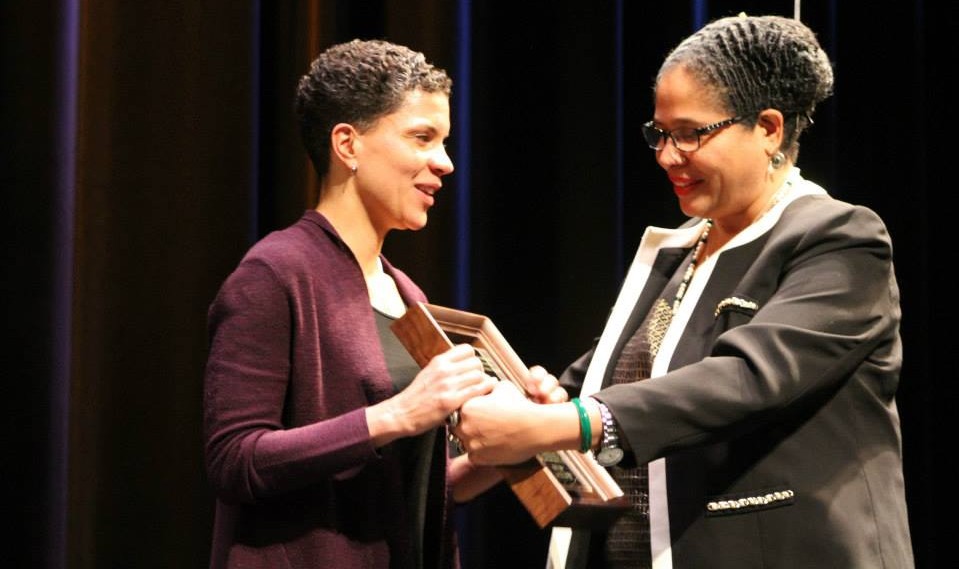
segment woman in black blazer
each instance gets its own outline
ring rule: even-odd
[[[648,228],[597,345],[567,369],[560,379],[574,400],[541,406],[525,400],[506,382],[463,406],[457,433],[475,463],[512,463],[551,449],[578,449],[595,455],[632,498],[633,508],[606,532],[553,530],[548,567],[764,568],[773,567],[913,567],[903,483],[900,428],[895,399],[901,364],[900,310],[889,236],[882,221],[872,210],[833,199],[824,189],[802,177],[797,163],[799,134],[810,124],[814,108],[833,92],[832,66],[811,31],[797,20],[771,16],[717,19],[679,44],[666,58],[655,81],[655,113],[642,132],[673,186],[680,208],[690,219],[678,229]]]

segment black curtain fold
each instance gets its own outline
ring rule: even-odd
[[[629,3],[543,3],[419,0],[189,3],[74,2],[4,3],[0,9],[0,172],[3,219],[11,237],[5,247],[3,290],[9,339],[5,342],[9,455],[3,478],[16,503],[8,512],[18,522],[0,562],[8,567],[203,567],[208,555],[213,500],[203,474],[200,428],[206,308],[218,286],[253,240],[292,221],[315,200],[315,183],[291,120],[294,83],[320,48],[354,37],[384,37],[421,50],[471,90],[469,145],[469,184],[450,176],[424,231],[391,235],[385,252],[440,304],[453,304],[456,264],[470,263],[469,309],[491,316],[525,361],[558,373],[598,335],[644,228],[674,225],[682,220],[665,178],[638,133],[652,112],[651,81],[668,49],[694,29],[697,5],[711,18],[742,12],[792,14],[793,2]],[[886,221],[894,242],[903,309],[904,366],[899,397],[907,489],[917,567],[937,567],[949,560],[946,515],[952,508],[948,428],[957,389],[949,326],[954,319],[947,272],[951,260],[948,215],[957,93],[950,79],[959,50],[951,39],[959,22],[953,3],[912,0],[873,11],[834,0],[802,8],[802,18],[816,31],[836,66],[836,94],[820,108],[799,152],[802,172],[838,197],[874,208]],[[548,535],[537,528],[507,488],[499,488],[459,510],[464,569],[542,566]],[[78,7],[76,86],[62,82],[65,5]],[[468,258],[457,252],[456,199],[470,200]],[[470,68],[457,68],[457,18],[465,15],[470,29]],[[70,215],[72,272],[68,282],[61,270],[63,215]],[[70,160],[63,160],[63,115],[76,115],[76,147]],[[61,213],[63,180],[73,180],[71,212]],[[68,342],[69,369],[57,369],[62,340]]]

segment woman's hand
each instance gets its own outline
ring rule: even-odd
[[[527,460],[542,451],[577,447],[578,441],[578,414],[571,404],[542,405],[531,401],[511,382],[499,381],[489,395],[471,399],[464,404],[460,412],[460,425],[452,430],[460,440],[471,461],[481,465],[515,464]]]
[[[534,366],[529,369],[529,375],[524,383],[529,398],[538,403],[548,404],[553,403],[561,403],[568,400],[568,394],[560,385],[556,377],[550,374],[542,366]]]
[[[473,499],[504,479],[499,469],[489,465],[481,466],[476,464],[470,460],[469,455],[465,454],[453,458],[450,463],[449,477],[453,490],[453,498],[456,503],[462,503]]]
[[[469,399],[489,393],[498,380],[485,374],[482,363],[470,345],[462,344],[434,357],[417,375],[409,386],[401,392],[387,400],[367,408],[367,419],[373,444],[378,447],[398,438],[414,436],[441,425],[452,412],[458,409]]]

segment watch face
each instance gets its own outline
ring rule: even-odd
[[[602,448],[596,456],[597,462],[604,467],[608,466],[612,466],[619,463],[624,455],[624,451],[620,448],[616,447]]]

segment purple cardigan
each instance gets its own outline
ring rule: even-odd
[[[272,233],[253,246],[221,288],[208,312],[210,350],[205,375],[204,400],[204,439],[207,476],[218,496],[210,568],[410,568],[409,521],[399,459],[372,446],[364,409],[391,396],[394,390],[384,359],[363,275],[354,255],[323,216],[310,209],[292,226]],[[451,516],[452,502],[445,467],[449,463],[444,437],[437,437],[433,460],[431,498],[427,506],[428,529],[424,547],[443,569],[458,566]],[[384,268],[394,278],[405,302],[425,301],[425,294],[404,274],[383,260]]]

